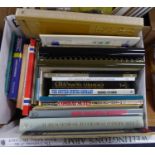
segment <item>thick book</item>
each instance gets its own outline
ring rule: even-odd
[[[24,133],[24,134],[19,131],[19,126],[11,126],[10,128],[2,127],[0,130],[0,146],[5,147],[12,146],[16,147],[23,146],[21,147],[28,146],[30,147],[35,146],[71,146],[112,146],[134,146],[132,147],[139,146],[155,146],[155,134],[154,129],[150,129],[150,131],[148,132],[143,133],[139,131],[135,132],[121,130],[117,131],[113,131],[113,135],[110,131],[93,131],[71,132],[41,132],[28,132]]]
[[[143,110],[142,108],[136,109],[100,109],[102,108],[96,109],[98,108],[90,109],[80,109],[76,108],[78,109],[74,109],[52,110],[32,110],[29,115],[30,118],[60,118],[75,117],[97,117],[104,116],[102,117],[111,116],[132,116],[143,115]]]
[[[87,117],[67,118],[38,118],[36,119],[24,118],[20,120],[20,124],[19,128],[21,132],[32,131],[73,131],[84,130],[82,131],[89,130],[112,130],[129,129],[144,128],[144,123],[143,116],[125,116],[127,117],[121,116],[110,116],[106,117],[91,117]]]
[[[19,85],[18,94],[16,107],[22,109],[22,102],[23,98],[24,88],[23,90],[25,77],[26,72],[26,68],[28,64],[27,65],[28,50],[28,45],[25,44],[23,50],[23,57],[21,71]]]
[[[53,35],[55,34],[49,35],[41,34],[39,35],[41,40],[42,46],[59,46],[63,45],[74,46],[91,46],[108,47],[130,47],[134,46],[140,41],[140,37],[130,37],[112,36],[104,36],[86,35]]]
[[[10,81],[9,87],[8,98],[14,100],[16,100],[18,95],[19,83],[21,68],[22,63],[22,59],[23,55],[22,56],[23,50],[23,38],[20,36],[18,36],[16,41],[15,50],[13,53],[12,66],[11,76]]]
[[[136,58],[138,56],[144,56],[145,52],[145,49],[143,48],[135,48],[127,47],[129,48],[124,47],[118,48],[110,48],[92,47],[75,47],[61,46],[43,47],[41,46],[39,49],[39,54],[40,58],[44,58],[46,59],[60,57],[79,57],[83,58],[84,57],[90,57],[88,58],[92,57],[90,56],[98,58],[100,57],[104,58],[110,56],[108,57],[114,58],[119,56],[119,58],[123,58],[122,59],[126,57],[132,56],[132,58]]]
[[[39,60],[38,62],[40,66],[50,66],[57,67],[55,66],[71,67],[69,66],[78,67],[104,67],[113,68],[115,67],[120,68],[120,66],[126,67],[129,68],[134,68],[130,66],[132,66],[137,67],[143,65],[144,67],[145,60],[144,56],[146,51],[142,48],[104,48],[76,47],[71,47],[73,48],[67,47],[40,47],[39,50]],[[87,63],[84,62],[88,61],[87,62]]]
[[[139,32],[141,31],[144,24],[143,23],[143,18],[129,17],[118,16],[108,15],[103,15],[91,14],[83,13],[56,11],[52,11],[31,9],[19,8],[16,12],[16,18],[18,22],[26,36],[33,37],[38,37],[40,33],[41,34],[56,34],[54,33],[61,34],[84,34],[99,35],[103,35],[124,36],[138,36]]]
[[[141,95],[94,95],[96,96],[92,95],[93,96],[89,95],[91,96],[86,95],[84,96],[78,96],[74,95],[76,96],[72,95],[74,96],[48,96],[50,97],[46,96],[40,96],[39,99],[40,102],[52,102],[56,101],[54,102],[61,101],[92,101],[107,100],[143,100],[143,96]]]

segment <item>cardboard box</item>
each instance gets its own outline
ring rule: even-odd
[[[154,41],[155,43],[155,17],[154,19],[155,15],[155,8],[153,8],[149,13],[150,26],[148,26],[144,27],[143,32],[144,41],[145,47],[146,47],[153,43]]]
[[[16,105],[14,104],[7,99],[5,92],[5,78],[7,65],[9,52],[10,51],[9,49],[10,45],[11,37],[12,32],[14,32],[19,35],[21,34],[21,32],[19,28],[15,25],[13,21],[15,20],[15,16],[14,15],[10,15],[5,18],[5,24],[3,34],[1,46],[0,53],[0,124],[5,124],[9,122],[14,114]]]

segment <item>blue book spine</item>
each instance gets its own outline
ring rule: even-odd
[[[18,37],[16,42],[15,51],[13,54],[12,67],[11,77],[10,82],[9,89],[8,98],[14,100],[16,100],[18,95],[19,82],[21,70],[22,61],[23,45],[23,39],[22,37]]]
[[[106,96],[102,95],[102,96],[97,95],[93,96],[95,95],[90,96],[92,95],[88,96],[52,96],[46,97],[48,96],[42,96],[39,98],[40,102],[51,102],[55,101],[53,102],[62,101],[91,101],[95,100],[93,101],[104,100],[143,100],[143,96],[139,95],[122,95],[124,96],[119,95],[113,96],[115,95],[111,96],[112,95]]]

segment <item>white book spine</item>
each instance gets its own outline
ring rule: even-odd
[[[54,77],[106,77],[110,76],[117,77],[137,77],[137,74],[131,74],[133,73],[129,74],[125,73],[126,74],[103,74],[93,73],[95,74],[91,73],[93,74],[89,73],[91,74],[87,73],[53,73],[47,72],[49,73],[44,73],[43,77],[49,78]]]
[[[7,146],[5,147],[12,146],[82,146],[86,145],[84,146],[90,145],[88,146],[97,145],[95,146],[102,145],[114,145],[133,144],[151,144],[155,143],[155,134],[134,134],[116,135],[112,135],[110,136],[105,134],[105,136],[100,136],[96,138],[39,138],[35,140],[36,139],[25,138],[23,139],[19,137],[9,138],[0,138],[0,146]]]
[[[51,80],[54,81],[135,81],[135,77],[52,77]]]
[[[108,36],[100,36],[76,35],[40,35],[41,41],[42,42],[42,46],[46,46],[61,45],[81,45],[103,46],[116,46],[120,47],[125,45],[128,46],[133,46],[137,44],[140,39],[139,37],[126,37]]]
[[[49,95],[106,95],[110,94],[110,95],[114,94],[118,95],[116,94],[135,94],[135,90],[133,89],[50,89],[49,91]]]

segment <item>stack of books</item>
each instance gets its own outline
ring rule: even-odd
[[[7,77],[6,84],[6,94],[9,99],[17,103],[16,107],[22,110],[22,115],[26,117],[20,119],[19,128],[22,134],[31,138],[35,135],[43,135],[43,133],[51,135],[93,135],[97,134],[98,136],[104,132],[110,134],[123,132],[127,133],[132,132],[141,132],[142,129],[147,129],[145,90],[145,51],[142,44],[142,40],[140,35],[143,25],[143,20],[139,18],[92,14],[69,12],[49,11],[43,10],[17,9],[16,18],[25,35],[24,37],[13,35],[12,52],[12,56],[9,56]]]
[[[38,56],[39,58],[37,62],[38,71],[38,75],[36,75],[37,85],[36,102],[38,102],[38,106],[36,106],[29,112],[29,118],[22,119],[20,123],[20,129],[22,132],[33,131],[68,131],[66,132],[75,131],[89,131],[112,130],[139,129],[144,127],[143,112],[143,95],[138,94],[136,86],[140,70],[144,65],[144,48],[129,47],[134,45],[139,42],[139,37],[129,37],[129,40],[135,41],[133,44],[129,45],[123,43],[126,42],[124,37],[114,37],[114,39],[123,40],[121,47],[119,42],[116,46],[112,41],[113,37],[105,36],[90,36],[78,35],[40,35],[41,40],[41,44],[38,51]],[[109,37],[109,42],[108,46],[100,43],[108,41]]]

